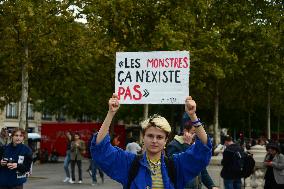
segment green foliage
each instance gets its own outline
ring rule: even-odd
[[[24,47],[29,46],[30,100],[35,103],[38,110],[43,110],[56,114],[63,113],[76,117],[88,116],[94,119],[103,117],[106,111],[108,99],[114,91],[115,53],[121,51],[188,50],[191,56],[190,94],[198,101],[200,117],[204,117],[209,125],[213,122],[214,100],[217,88],[220,96],[220,122],[222,127],[228,127],[237,128],[240,124],[244,130],[247,122],[248,113],[252,114],[253,126],[263,128],[266,120],[256,118],[260,116],[265,119],[266,98],[266,90],[269,86],[272,96],[272,114],[283,115],[283,100],[284,67],[283,56],[284,52],[283,43],[283,2],[276,0],[272,1],[242,0],[238,1],[202,0],[198,1],[190,0],[175,1],[171,0],[141,0],[137,1],[129,0],[35,1],[22,0],[18,1],[2,1],[0,3],[0,82],[0,105],[13,101],[19,100],[21,87],[21,66],[25,60]],[[180,106],[172,106],[172,113],[167,106],[150,106],[150,113],[160,113],[166,116],[174,122],[178,122],[183,111]],[[143,107],[127,105],[122,108],[119,117],[126,120],[138,120],[143,116],[142,111]],[[80,12],[75,15],[66,9],[74,4],[80,8]],[[84,14],[88,20],[86,24],[78,23],[73,20]]]

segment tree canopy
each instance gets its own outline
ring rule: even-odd
[[[44,1],[20,1],[0,0],[0,80],[0,103],[2,107],[9,102],[20,100],[22,63],[26,61],[24,47],[28,45],[29,51],[28,67],[29,77],[29,101],[35,104],[37,110],[53,114],[65,114],[82,120],[85,115],[94,120],[103,118],[107,108],[106,104],[108,99],[114,91],[115,53],[119,51],[188,50],[191,56],[190,93],[198,102],[200,115],[208,125],[213,123],[215,107],[214,102],[218,96],[220,113],[219,118],[221,127],[229,127],[238,131],[247,131],[247,126],[260,130],[266,126],[266,116],[268,90],[271,97],[272,118],[276,117],[283,123],[282,119],[284,107],[283,102],[284,65],[283,56],[284,52],[283,41],[283,4],[280,0],[268,1],[240,1],[236,2],[215,0],[186,1],[162,0],[142,0],[138,1],[128,0],[120,0]],[[171,118],[172,124],[178,124],[183,111],[182,106],[171,106],[172,111],[168,111],[168,106],[157,105],[150,107],[150,113],[159,112]],[[127,105],[122,108],[119,117],[126,120],[139,120],[142,116],[142,106],[135,106]],[[84,15],[86,23],[75,22]],[[276,119],[272,119],[272,130],[275,130]],[[76,11],[69,7],[79,7]]]

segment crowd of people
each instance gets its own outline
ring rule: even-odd
[[[87,170],[92,178],[92,186],[98,186],[97,171],[99,174],[102,185],[104,182],[104,175],[106,174],[113,179],[122,184],[124,188],[131,189],[139,188],[190,189],[200,189],[204,186],[209,189],[218,189],[214,181],[210,176],[206,168],[210,161],[212,155],[222,155],[222,162],[221,160],[222,169],[220,175],[223,179],[224,189],[241,189],[243,184],[241,179],[248,177],[243,174],[248,162],[242,162],[243,157],[254,157],[246,151],[253,146],[258,145],[265,147],[267,152],[263,162],[266,169],[264,179],[264,189],[280,189],[284,188],[284,156],[281,152],[279,144],[275,141],[270,141],[266,140],[262,137],[257,140],[249,140],[245,142],[242,140],[234,142],[233,138],[227,134],[223,139],[223,142],[215,148],[213,153],[212,141],[205,131],[202,121],[196,116],[196,103],[191,97],[187,97],[185,101],[185,111],[179,133],[174,136],[173,140],[169,141],[169,137],[171,132],[171,128],[168,122],[164,117],[156,114],[141,122],[142,132],[142,144],[139,144],[138,140],[133,138],[129,139],[125,151],[117,146],[120,144],[120,136],[116,135],[110,136],[109,129],[111,122],[120,107],[118,97],[114,94],[108,101],[109,109],[104,121],[99,131],[94,129],[87,143],[82,140],[79,132],[65,132],[66,144],[66,154],[63,166],[66,176],[63,182],[72,184],[76,183],[80,184],[83,182],[82,171],[82,161],[86,156],[89,160],[89,166]],[[2,128],[0,135],[0,154],[1,158],[0,175],[0,189],[21,189],[29,176],[31,165],[39,159],[41,163],[48,162],[58,162],[59,153],[53,148],[49,157],[48,149],[43,149],[38,153],[37,157],[33,156],[32,150],[28,146],[23,143],[27,133],[23,129],[15,128],[11,133],[10,137],[7,128]]]

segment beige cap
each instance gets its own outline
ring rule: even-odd
[[[141,123],[142,130],[145,130],[151,126],[155,126],[163,130],[167,133],[169,134],[171,131],[171,127],[168,122],[165,118],[157,114],[154,114],[154,115],[150,117],[142,122]]]

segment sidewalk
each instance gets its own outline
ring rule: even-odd
[[[33,165],[33,171],[32,175],[24,185],[24,188],[35,189],[51,189],[49,188],[56,189],[63,189],[76,188],[80,187],[80,189],[89,189],[93,188],[104,189],[122,189],[122,186],[105,175],[105,180],[104,184],[100,184],[101,181],[99,176],[97,176],[99,185],[95,186],[91,186],[92,181],[87,171],[86,171],[89,165],[89,162],[84,160],[83,163],[82,167],[83,177],[83,183],[81,184],[77,184],[63,183],[62,181],[65,177],[65,175],[63,167],[63,162],[57,163],[51,163],[39,164]],[[75,171],[76,179],[78,179],[77,169],[76,168],[78,167],[75,167]]]

